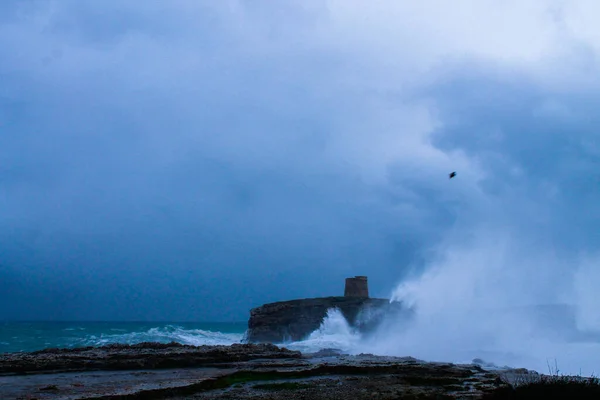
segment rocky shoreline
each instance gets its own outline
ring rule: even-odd
[[[296,359],[301,357],[300,352],[287,350],[271,344],[260,344],[256,345],[242,344],[235,344],[228,346],[193,346],[176,343],[163,344],[147,342],[133,345],[113,344],[101,347],[87,347],[71,349],[49,349],[27,353],[16,353],[0,354],[0,374],[30,374],[35,373],[97,371],[183,368],[200,367],[247,361],[262,358],[273,360],[282,359]]]
[[[477,365],[458,365],[447,363],[429,363],[410,358],[385,357],[370,355],[348,356],[332,351],[304,354],[268,344],[238,344],[230,346],[189,346],[178,344],[141,343],[136,345],[113,345],[95,348],[91,347],[76,349],[50,349],[36,352],[0,354],[0,398],[26,400],[125,399],[328,399],[467,398],[471,399],[506,398],[511,389],[507,377],[521,377],[533,374],[525,370],[487,371]]]

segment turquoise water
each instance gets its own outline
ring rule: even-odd
[[[136,322],[0,322],[0,353],[39,350],[47,348],[70,348],[88,346],[97,346],[114,343],[134,344],[148,341],[166,343],[174,341],[182,344],[199,345],[227,345],[242,342],[247,326],[247,322],[231,323],[200,323]]]

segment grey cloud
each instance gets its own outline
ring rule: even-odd
[[[433,86],[379,90],[384,76],[363,75],[365,62],[352,52],[319,43],[311,30],[328,19],[318,7],[296,14],[285,6],[273,11],[233,1],[235,8],[183,1],[132,7],[120,3],[34,2],[11,19],[5,16],[1,30],[14,36],[0,43],[0,74],[7,83],[1,91],[0,180],[0,264],[5,266],[0,300],[12,304],[0,317],[18,318],[175,319],[245,319],[248,308],[266,301],[341,293],[344,276],[359,273],[369,274],[374,294],[386,296],[411,267],[424,265],[429,249],[464,221],[474,223],[490,214],[490,207],[501,204],[503,221],[517,221],[522,203],[542,202],[551,235],[567,244],[569,239],[560,230],[570,222],[586,219],[582,211],[551,213],[555,205],[567,207],[597,199],[587,188],[544,198],[540,191],[546,181],[562,190],[570,186],[575,171],[586,173],[596,161],[584,139],[593,141],[593,124],[582,110],[587,99],[557,99],[571,112],[563,123],[544,113],[544,101],[553,97],[519,77],[510,85],[485,75],[485,67],[464,69],[474,75],[449,73]],[[441,125],[430,139],[412,132],[422,126],[412,107],[420,107],[422,98],[431,100]],[[379,162],[387,175],[373,182],[361,174]],[[446,174],[455,161],[474,169],[461,171],[451,185]],[[400,156],[380,155],[371,148],[386,150],[397,146]],[[581,237],[595,228],[595,222],[587,218]],[[468,179],[486,173],[481,185]],[[574,140],[573,131],[591,132]]]
[[[597,132],[600,122],[593,111],[599,103],[597,96],[590,94],[561,94],[537,86],[523,77],[513,76],[508,79],[496,79],[468,69],[460,77],[448,77],[449,84],[435,88],[440,118],[447,123],[433,135],[435,145],[445,150],[460,149],[479,161],[479,166],[488,173],[481,187],[493,198],[502,199],[494,213],[516,224],[531,222],[537,231],[528,233],[542,236],[547,234],[553,237],[552,245],[561,250],[568,248],[575,252],[594,249],[598,244],[595,233],[598,223],[597,204],[600,199],[598,167],[600,159],[594,149],[599,139]]]

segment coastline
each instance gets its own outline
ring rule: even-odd
[[[355,356],[344,355],[332,350],[305,354],[268,344],[236,344],[229,346],[193,346],[178,344],[141,343],[134,345],[114,345],[73,349],[50,349],[27,353],[8,353],[0,355],[0,393],[3,399],[65,399],[176,399],[192,398],[225,399],[269,398],[274,399],[345,399],[440,398],[491,398],[511,390],[507,377],[512,379],[535,378],[537,373],[525,370],[488,371],[475,364],[463,365],[424,362],[410,357],[390,357],[360,354]]]

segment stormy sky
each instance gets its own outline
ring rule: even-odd
[[[474,282],[474,269],[505,302],[536,304],[578,300],[590,310],[600,305],[592,290],[600,280],[597,252],[600,240],[600,26],[596,22],[600,7],[596,1],[473,0],[365,1],[354,0],[220,1],[177,0],[159,1],[3,0],[0,4],[0,319],[113,320],[246,320],[250,307],[277,300],[342,294],[344,277],[368,274],[372,296],[388,297],[402,284],[449,256],[457,266],[429,288],[449,296]]]

